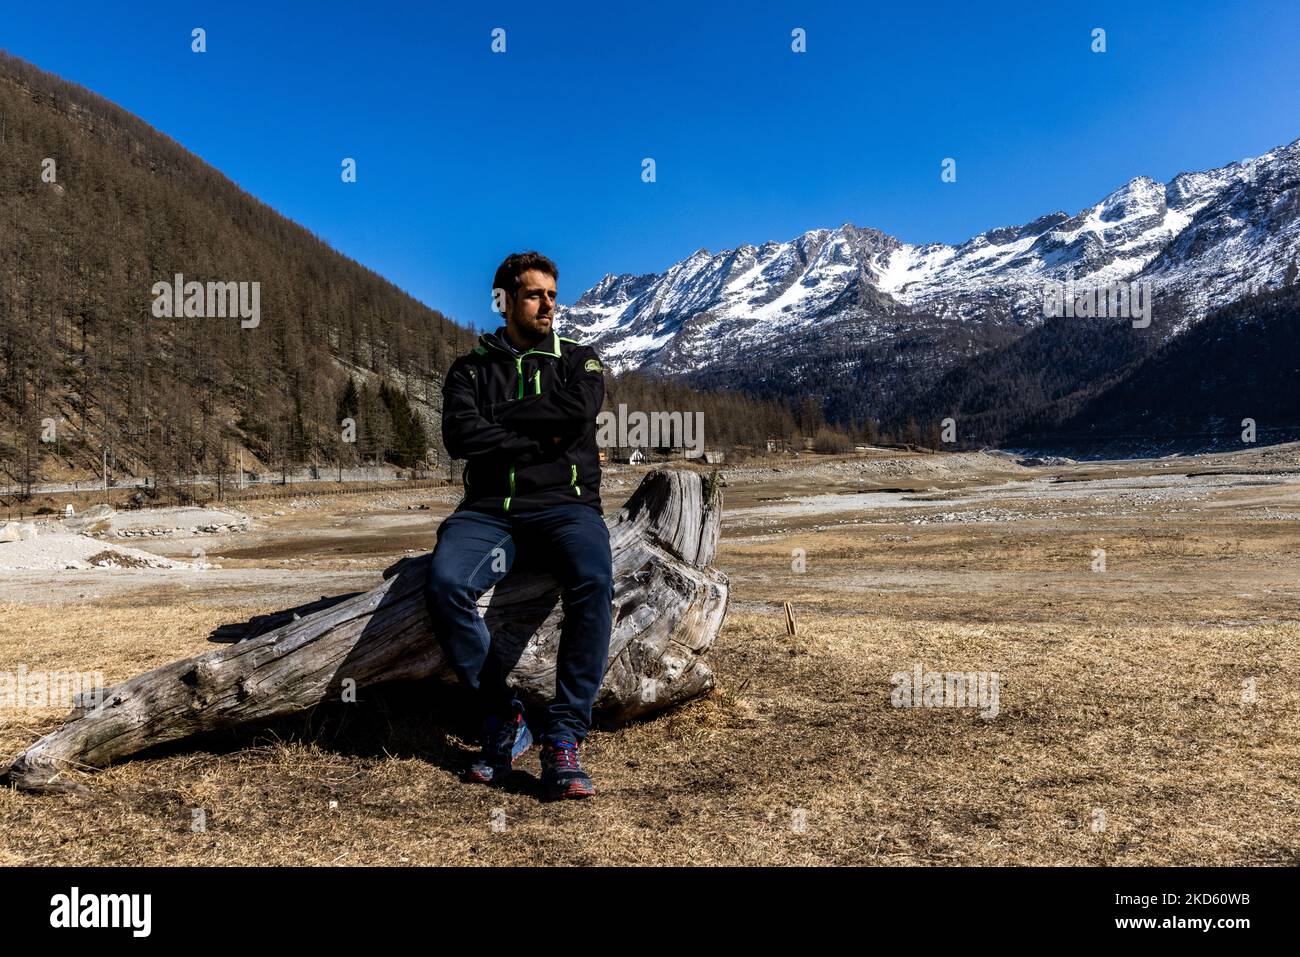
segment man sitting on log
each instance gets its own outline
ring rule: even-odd
[[[552,328],[558,276],[556,264],[538,252],[509,255],[495,273],[493,295],[507,322],[452,364],[443,389],[442,436],[449,456],[468,460],[463,475],[465,494],[455,511],[439,525],[426,596],[435,635],[446,650],[461,683],[472,690],[483,714],[483,751],[468,773],[470,781],[503,783],[514,763],[534,742],[521,705],[506,682],[506,666],[475,603],[509,571],[518,549],[539,555],[562,587],[563,621],[557,659],[555,697],[548,707],[541,745],[543,798],[583,798],[595,794],[591,779],[579,763],[579,746],[590,729],[592,708],[604,674],[610,640],[613,587],[611,549],[600,500],[601,474],[596,442],[596,418],[604,398],[603,367],[594,349],[558,335]]]

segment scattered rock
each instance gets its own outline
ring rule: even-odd
[[[8,542],[0,546],[0,570],[49,570],[107,568],[129,568],[188,569],[209,567],[205,562],[191,563],[175,561],[143,551],[119,546],[110,546],[87,535],[70,532],[59,526],[44,532],[39,538],[34,537]]]
[[[10,522],[0,527],[0,543],[7,543],[32,540],[37,537],[37,531],[35,525],[31,523],[24,523]]]
[[[1077,464],[1076,460],[1067,457],[1046,455],[1047,456],[1036,456],[1020,458],[1016,460],[1019,465],[1026,467],[1053,467]]]

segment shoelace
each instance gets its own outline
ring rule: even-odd
[[[580,770],[576,746],[559,745],[553,748],[551,753],[557,770]]]

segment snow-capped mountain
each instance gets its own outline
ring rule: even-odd
[[[989,230],[959,245],[905,243],[880,231],[847,223],[835,229],[815,229],[787,242],[772,241],[712,254],[702,248],[661,274],[607,276],[572,305],[558,311],[565,332],[595,346],[615,371],[645,367],[664,373],[695,372],[754,351],[765,352],[794,332],[806,341],[831,334],[863,344],[890,338],[912,321],[995,324],[1028,330],[1041,322],[1044,285],[1071,280],[1078,286],[1147,278],[1152,283],[1155,317],[1168,337],[1213,308],[1239,298],[1253,287],[1280,285],[1289,265],[1300,256],[1300,144],[1299,140],[1262,156],[1201,173],[1183,173],[1164,184],[1141,175],[1079,213],[1052,212],[1024,225]]]

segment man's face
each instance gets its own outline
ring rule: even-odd
[[[513,297],[506,296],[507,330],[522,344],[534,344],[550,333],[552,328],[557,289],[555,279],[548,274],[538,270],[528,270],[521,274],[519,288]]]

